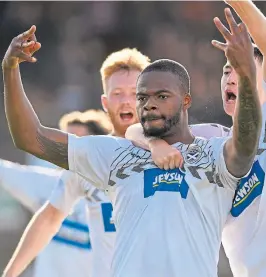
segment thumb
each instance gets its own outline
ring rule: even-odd
[[[223,50],[221,51],[225,51],[227,45],[225,44],[227,43],[223,43],[216,40],[212,40],[211,42],[213,46],[217,48],[218,49]]]

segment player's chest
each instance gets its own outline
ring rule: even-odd
[[[150,153],[146,151],[138,151],[137,153],[129,154],[127,158],[121,159],[118,163],[113,163],[111,170],[108,184],[110,189],[114,191],[117,196],[136,195],[140,198],[148,198],[153,196],[158,193],[169,192],[177,194],[183,199],[186,199],[191,189],[205,189],[209,186],[217,181],[214,172],[214,168],[213,161],[210,155],[199,147],[193,146],[192,148],[180,149],[185,160],[184,167],[170,170],[162,170],[156,167],[151,159]]]

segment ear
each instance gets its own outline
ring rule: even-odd
[[[191,94],[185,94],[184,99],[184,107],[186,110],[190,108],[192,103],[192,99],[190,95]]]
[[[103,109],[107,114],[108,111],[108,100],[106,94],[102,94],[101,97],[101,101]]]

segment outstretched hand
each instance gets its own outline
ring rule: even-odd
[[[35,34],[36,30],[36,26],[34,24],[30,29],[14,38],[9,46],[7,51],[3,60],[3,67],[8,68],[16,68],[19,64],[20,63],[25,61],[33,63],[37,61],[37,59],[33,57],[32,58],[33,54],[41,48],[41,44],[37,41]]]
[[[252,43],[246,27],[244,23],[237,24],[229,8],[225,8],[225,13],[226,19],[230,28],[230,31],[226,28],[218,17],[214,18],[214,22],[217,28],[224,38],[226,42],[224,43],[214,40],[212,42],[213,46],[223,51],[224,51],[226,57],[232,66],[238,74],[242,75],[248,74],[254,70],[255,66],[254,56]]]

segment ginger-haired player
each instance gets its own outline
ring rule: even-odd
[[[126,129],[131,125],[139,121],[136,112],[136,82],[140,72],[151,62],[148,57],[144,55],[136,49],[125,48],[120,51],[115,52],[108,56],[105,61],[104,61],[100,70],[102,81],[104,94],[101,97],[103,108],[107,112],[114,127],[112,135],[119,136],[124,136]]]

